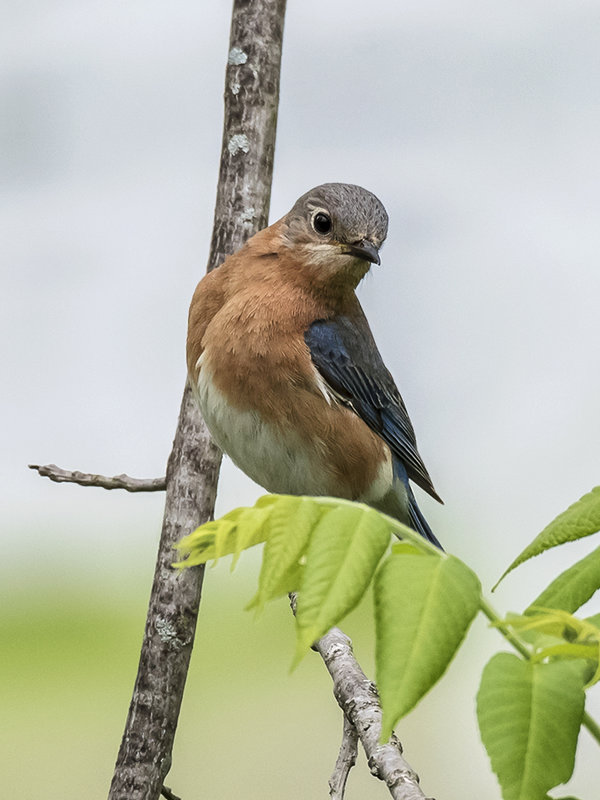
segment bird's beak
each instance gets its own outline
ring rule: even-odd
[[[378,249],[369,239],[363,239],[356,242],[351,243],[344,246],[343,252],[368,261],[375,264],[380,265],[380,259]]]

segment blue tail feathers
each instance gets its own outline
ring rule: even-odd
[[[409,525],[431,543],[443,551],[442,545],[432,531],[419,508],[411,487],[409,481],[406,469],[400,460],[394,458],[394,473],[396,477],[401,483],[406,493],[406,499],[408,506]]]
[[[422,535],[426,539],[441,550],[443,550],[443,547],[432,531],[419,508],[413,493],[411,487],[407,485],[409,504],[409,513],[411,521],[411,527]]]

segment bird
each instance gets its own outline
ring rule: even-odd
[[[303,194],[284,217],[258,232],[199,282],[190,305],[187,341],[188,379],[212,438],[243,472],[269,492],[296,495],[330,496],[363,502],[401,521],[441,550],[441,545],[419,509],[410,481],[441,502],[418,450],[414,429],[396,383],[384,363],[355,291],[373,264],[380,265],[380,250],[387,236],[388,215],[381,201],[369,191],[355,184],[324,183]]]

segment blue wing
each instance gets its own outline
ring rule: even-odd
[[[426,468],[418,452],[414,431],[405,406],[392,376],[385,366],[376,345],[365,317],[361,315],[354,318],[339,316],[329,320],[320,320],[313,322],[304,335],[313,362],[320,374],[336,395],[362,419],[368,426],[386,442],[395,457],[400,460],[406,471],[407,476],[438,501],[442,502],[435,490]]]

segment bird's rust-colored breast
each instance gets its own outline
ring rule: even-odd
[[[276,224],[250,239],[246,246],[200,282],[191,304],[188,338],[188,366],[192,382],[198,381],[200,369],[209,373],[211,382],[223,398],[241,412],[254,412],[275,430],[279,430],[283,442],[292,430],[302,448],[306,448],[312,463],[323,465],[324,492],[361,499],[389,459],[388,447],[353,412],[325,394],[304,339],[304,332],[315,319],[328,319],[336,313],[352,313],[358,305],[354,292],[332,297],[315,289],[314,282],[278,243]]]

